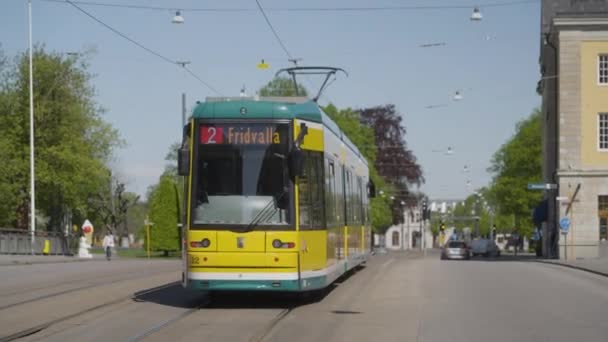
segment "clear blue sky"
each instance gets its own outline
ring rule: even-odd
[[[467,0],[375,0],[298,1],[260,0],[266,8],[293,7],[329,7],[442,5],[471,4],[471,8],[461,9],[325,13],[267,11],[268,15],[291,54],[302,59],[302,65],[330,65],[345,68],[351,76],[333,82],[322,103],[330,100],[340,108],[395,104],[403,116],[407,131],[406,139],[425,171],[426,183],[421,189],[432,198],[463,198],[476,188],[486,185],[492,177],[486,171],[493,153],[513,134],[515,125],[541,103],[534,90],[540,73],[538,68],[540,3],[498,7],[482,6],[496,1],[478,0],[474,3]],[[50,51],[73,52],[95,48],[91,63],[98,103],[108,110],[104,117],[119,130],[128,145],[117,152],[113,167],[127,184],[130,191],[145,194],[147,187],[156,182],[164,167],[164,158],[171,143],[179,140],[181,132],[181,92],[187,92],[189,108],[197,101],[214,94],[183,71],[134,46],[67,4],[33,0],[33,35],[35,43],[43,43]],[[238,95],[243,83],[251,93],[270,80],[278,68],[288,66],[287,58],[259,12],[183,12],[184,25],[171,24],[172,12],[88,6],[81,5],[84,9],[144,45],[174,60],[188,60],[192,70],[225,95]],[[9,56],[28,48],[27,0],[0,0],[0,44]],[[253,0],[196,1],[144,0],[97,0],[97,2],[188,8],[215,7],[256,8]],[[470,22],[469,17],[475,4],[479,5],[484,17],[482,22]],[[455,103],[450,97],[458,89],[463,89],[464,100]],[[262,72],[254,67],[263,57],[271,68]],[[431,152],[449,146],[455,150],[452,156]],[[445,42],[445,46],[420,49],[419,44]],[[424,107],[437,104],[448,105],[430,110]],[[464,164],[473,170],[468,175],[462,172]],[[473,183],[469,189],[465,185],[467,178]]]

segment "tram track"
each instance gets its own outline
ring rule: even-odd
[[[164,272],[148,273],[139,273],[135,275],[128,277],[122,277],[124,276],[117,277],[100,282],[94,283],[89,283],[79,286],[56,292],[51,293],[4,305],[0,306],[0,311],[12,308],[18,306],[30,303],[63,295],[75,292],[87,290],[111,284],[123,282],[132,280],[148,276],[154,276],[166,273],[171,273],[175,271],[162,271]],[[24,291],[17,294],[20,294],[43,289],[45,287],[32,290]]]
[[[302,298],[288,296],[290,302],[282,304],[272,304],[268,299],[285,300],[285,296],[269,294],[262,294],[262,298],[252,297],[242,293],[234,294],[222,294],[210,296],[206,295],[197,306],[158,321],[144,330],[125,338],[120,339],[132,342],[147,341],[165,341],[177,337],[182,340],[233,341],[264,342],[276,326],[298,307],[303,304]],[[304,300],[308,303],[309,299]]]
[[[280,323],[284,318],[292,312],[293,308],[284,309],[273,319],[264,327],[262,329],[249,339],[249,342],[262,342],[269,334],[276,325]]]
[[[12,341],[32,335],[42,331],[56,324],[66,321],[84,314],[93,312],[100,309],[105,308],[127,301],[135,301],[138,297],[160,291],[180,284],[180,281],[170,283],[166,284],[142,291],[139,291],[129,295],[120,297],[116,299],[67,315],[49,321],[11,334],[6,336],[0,337],[0,342],[5,342]]]
[[[209,303],[209,299],[210,298],[206,297],[205,301],[193,308],[191,308],[172,317],[168,319],[163,320],[152,327],[128,339],[129,342],[136,342],[140,341],[153,334],[163,329],[184,318],[196,312]]]

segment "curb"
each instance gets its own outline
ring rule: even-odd
[[[564,267],[578,270],[583,271],[594,274],[606,277],[608,277],[608,273],[595,270],[592,269],[579,266],[562,263],[556,262],[546,261],[536,260],[536,262],[545,264],[561,266]]]
[[[84,259],[66,260],[62,260],[52,261],[54,260],[46,261],[25,261],[13,260],[9,262],[0,263],[0,267],[7,266],[20,266],[29,265],[52,264],[75,263],[82,262],[101,261],[105,261],[105,258],[101,259],[102,258],[92,258],[90,259]]]

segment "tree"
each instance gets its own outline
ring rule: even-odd
[[[145,238],[145,228],[144,223],[145,219],[148,215],[149,211],[148,207],[148,203],[140,200],[134,203],[129,209],[127,213],[127,226],[130,234],[134,234],[136,238]]]
[[[402,117],[396,110],[395,105],[389,105],[373,107],[360,110],[358,112],[362,124],[372,129],[374,133],[376,152],[376,157],[374,163],[379,175],[383,177],[385,181],[394,187],[395,199],[392,204],[393,224],[402,221],[400,203],[404,201],[408,207],[416,206],[418,197],[411,192],[410,185],[418,186],[424,182],[421,168],[411,150],[407,149],[405,138],[406,131],[402,123]]]
[[[259,96],[284,96],[288,97],[292,96],[296,96],[296,93],[293,81],[292,79],[285,77],[276,77],[259,90]],[[298,83],[298,96],[308,96],[308,92],[305,87]]]
[[[376,151],[374,139],[374,134],[372,129],[361,124],[358,113],[349,108],[344,110],[339,110],[331,104],[323,109],[336,123],[340,128],[358,148],[367,160],[371,179],[378,189],[387,189],[387,185],[384,180],[375,169],[374,162],[376,158]],[[371,218],[372,226],[375,232],[382,232],[390,226],[391,222],[391,213],[388,199],[380,196],[371,199],[370,203],[371,207]]]
[[[154,225],[151,229],[151,249],[157,251],[163,251],[167,256],[169,251],[175,251],[180,249],[180,233],[177,226],[179,215],[177,197],[177,185],[172,177],[166,175],[162,175],[157,188],[153,191],[149,200],[150,218]]]
[[[106,166],[114,150],[122,144],[117,131],[102,119],[103,110],[94,102],[94,90],[90,83],[91,77],[85,57],[66,57],[58,53],[48,52],[42,47],[35,47],[33,55],[34,75],[36,190],[36,206],[42,215],[62,216],[62,212],[71,211],[75,218],[85,218],[91,210],[87,199],[107,185],[108,170]],[[14,226],[21,229],[28,228],[30,179],[29,142],[29,62],[27,54],[21,53],[12,64],[4,62],[0,76],[0,132],[0,158],[3,162],[0,168],[0,226]],[[49,220],[53,225],[57,225],[57,219]]]
[[[538,182],[542,180],[541,111],[536,108],[528,118],[518,123],[516,127],[516,133],[494,154],[489,171],[494,174],[492,185],[489,192],[491,197],[495,199],[500,214],[513,217],[512,221],[514,228],[518,228],[525,234],[530,234],[533,226],[531,216],[531,211],[540,201],[543,193],[527,190],[527,183]]]

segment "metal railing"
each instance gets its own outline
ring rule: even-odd
[[[35,241],[32,249],[30,232],[25,230],[0,228],[0,254],[33,254],[61,255],[72,255],[73,245],[62,233],[54,232],[47,232],[43,231],[35,232]]]

